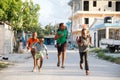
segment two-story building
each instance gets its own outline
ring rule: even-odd
[[[118,21],[120,18],[120,0],[72,0],[67,4],[71,6],[72,12],[72,16],[70,18],[72,22],[72,29],[73,39],[75,42],[76,37],[80,35],[80,33],[82,26],[80,25],[84,24],[88,24],[88,28],[94,27],[93,26],[94,22],[95,24],[96,19],[102,19],[108,16],[113,17],[114,17],[113,22]],[[94,34],[93,35],[94,37]]]

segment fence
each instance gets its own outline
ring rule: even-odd
[[[0,25],[0,54],[4,54],[13,53],[14,39],[14,32],[8,29],[4,28],[4,26],[2,25]]]

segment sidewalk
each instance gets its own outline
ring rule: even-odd
[[[9,54],[1,55],[1,57],[0,61],[12,62],[13,63],[25,62],[25,60],[31,57],[31,53],[30,52],[28,53],[22,53],[24,54],[17,53]],[[1,58],[4,57],[8,58],[8,60],[5,60]]]

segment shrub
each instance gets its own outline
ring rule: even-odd
[[[104,54],[109,51],[106,49],[94,48],[96,49],[94,49],[90,52],[94,52],[97,53],[97,56],[102,59],[112,62],[119,64],[120,64],[120,57],[117,57],[117,58],[110,56]]]
[[[100,58],[102,58],[106,55],[102,52],[100,52],[96,55]]]
[[[95,48],[89,52],[93,52],[98,53],[100,52],[104,52],[104,53],[109,51],[107,49]]]
[[[115,59],[115,63],[120,64],[120,57],[119,57]]]

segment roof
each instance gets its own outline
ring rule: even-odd
[[[120,24],[118,23],[102,23],[104,24],[96,25],[95,28],[98,29],[109,27],[114,27],[112,28],[119,27],[120,29]]]
[[[54,38],[55,35],[47,35],[49,36],[44,36],[44,38]]]

